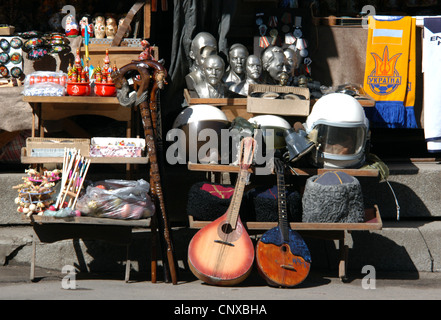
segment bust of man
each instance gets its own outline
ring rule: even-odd
[[[200,98],[224,98],[228,89],[222,81],[223,76],[225,71],[225,64],[223,60],[220,56],[216,55],[209,55],[205,60],[203,64],[203,69],[204,81],[195,85],[195,90]]]
[[[249,86],[250,84],[254,84],[261,83],[262,64],[260,58],[255,55],[249,55],[246,61],[246,79],[237,84],[231,85],[230,90],[244,96],[248,96]]]
[[[287,72],[286,67],[286,58],[282,48],[275,46],[270,46],[263,52],[262,56],[263,78],[264,83],[269,84],[280,84],[280,80],[283,78],[283,74]]]
[[[230,64],[228,72],[225,75],[223,79],[224,83],[229,87],[234,84],[236,84],[244,80],[246,75],[245,72],[245,66],[246,60],[249,55],[247,48],[244,45],[236,43],[238,44],[234,44],[230,47],[229,54],[229,64]]]
[[[193,90],[196,84],[204,81],[203,75],[202,66],[206,57],[212,54],[217,54],[217,43],[215,38],[210,33],[206,32],[199,32],[192,41],[190,50],[189,55],[193,62],[192,66],[190,68],[190,72],[185,78],[188,90]]]

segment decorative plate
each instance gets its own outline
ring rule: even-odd
[[[41,32],[35,31],[28,31],[26,32],[20,33],[18,34],[21,38],[28,39],[39,37],[41,36]]]
[[[28,54],[28,59],[31,60],[37,60],[42,58],[48,54],[48,50],[45,48],[39,48],[38,47],[31,49],[31,50]]]
[[[51,47],[50,52],[51,53],[59,53],[64,52],[70,50],[70,47],[62,45],[55,45]]]
[[[44,45],[45,45],[45,43],[43,39],[39,38],[33,38],[26,41],[23,46],[23,50],[27,52],[31,51],[33,48],[40,47]]]

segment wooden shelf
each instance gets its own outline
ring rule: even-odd
[[[358,223],[313,223],[295,222],[291,222],[290,225],[293,230],[303,230],[326,231],[344,231],[367,230],[381,230],[383,225],[379,210],[377,206],[373,207],[375,208],[365,209],[365,218],[366,222]],[[242,221],[248,230],[268,230],[278,226],[278,222],[270,222]],[[189,228],[199,229],[204,227],[213,221],[202,221],[194,220],[193,216],[189,216]]]
[[[48,103],[79,104],[83,103],[86,104],[119,104],[119,100],[115,97],[104,97],[93,95],[88,96],[23,96],[23,101],[30,103]]]
[[[87,157],[85,158],[90,159],[92,164],[147,164],[149,161],[148,157]],[[24,164],[49,163],[63,163],[63,157],[33,157],[27,156],[27,149],[22,147],[21,152],[21,162]]]
[[[335,169],[313,168],[293,168],[296,174],[300,176],[306,176],[319,175],[324,173],[328,171],[341,171],[353,176],[358,177],[378,177],[380,172],[376,169]],[[189,171],[198,171],[221,172],[225,172],[236,173],[240,171],[239,166],[231,165],[205,164],[193,163],[189,162],[187,166]],[[254,168],[250,168],[249,171],[254,172]]]
[[[44,224],[73,224],[71,223],[86,225],[100,225],[138,227],[150,227],[151,223],[151,218],[136,220],[128,220],[118,219],[104,218],[88,217],[84,216],[76,217],[66,217],[62,218],[47,216],[43,216],[33,215],[29,217],[22,215],[22,220],[33,223]]]

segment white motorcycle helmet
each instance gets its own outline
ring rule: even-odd
[[[263,136],[265,140],[272,138],[274,142],[274,148],[277,149],[283,148],[287,145],[284,137],[285,131],[290,130],[291,126],[286,120],[281,117],[273,115],[261,115],[248,119],[250,123],[258,125],[262,130]],[[271,131],[266,130],[271,129],[273,130],[274,136],[271,136]]]
[[[177,116],[173,124],[173,128],[181,129],[185,133],[186,141],[180,141],[185,144],[185,148],[188,156],[193,151],[197,151],[207,142],[198,140],[198,136],[201,131],[205,129],[209,129],[214,130],[218,137],[218,146],[220,149],[221,141],[221,135],[222,129],[229,129],[230,124],[225,113],[215,106],[204,104],[188,106]],[[213,154],[208,157],[215,162],[217,156]],[[189,146],[195,146],[195,149]],[[217,150],[213,150],[217,154]],[[200,160],[206,160],[205,158]]]
[[[369,122],[360,103],[354,97],[341,93],[331,93],[320,98],[315,104],[304,125],[307,133],[310,136],[317,135],[317,140],[316,151],[311,153],[314,165],[318,167],[331,168],[357,168],[362,166],[365,161],[366,149],[369,132]]]

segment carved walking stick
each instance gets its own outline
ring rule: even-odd
[[[133,61],[120,69],[112,73],[112,77],[115,83],[117,90],[117,96],[121,105],[128,107],[139,106],[141,114],[150,164],[150,185],[152,198],[159,207],[161,213],[162,225],[166,247],[166,254],[169,266],[173,284],[177,284],[177,278],[172,245],[161,182],[159,161],[157,151],[157,145],[159,137],[157,130],[157,97],[159,90],[164,88],[167,73],[163,65],[156,61],[150,60],[144,60],[140,61]],[[136,94],[130,94],[131,89],[126,77],[132,78]],[[149,83],[153,78],[153,84]]]

